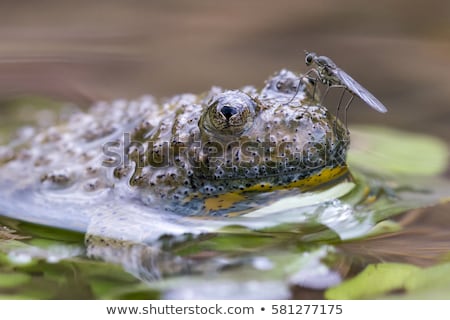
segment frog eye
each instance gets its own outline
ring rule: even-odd
[[[221,107],[221,108],[219,111],[222,116],[228,121],[229,121],[231,117],[239,113],[239,109],[233,106],[225,105]]]
[[[229,135],[234,134],[240,134],[250,127],[252,125],[255,114],[256,104],[254,100],[246,94],[240,91],[228,91],[218,95],[211,100],[208,106],[205,118],[203,122],[204,125],[207,130]]]

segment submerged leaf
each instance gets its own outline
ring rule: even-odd
[[[335,287],[328,289],[325,294],[326,299],[360,299],[369,298],[422,299],[450,299],[450,263],[439,264],[428,268],[422,269],[412,265],[391,263],[379,263],[381,264],[370,265],[363,271],[355,277]]]
[[[372,237],[383,234],[397,232],[401,230],[402,226],[398,223],[394,221],[390,220],[384,220],[386,221],[382,221],[375,225],[373,229],[365,236],[370,237]]]
[[[407,290],[407,294],[401,298],[414,299],[450,299],[450,263],[444,263],[421,270],[411,275],[405,283],[405,289]]]
[[[340,282],[340,275],[327,266],[322,260],[336,253],[331,246],[320,246],[315,249],[303,252],[296,252],[292,249],[284,252],[267,252],[264,258],[259,256],[255,257],[249,256],[238,259],[229,259],[225,262],[216,261],[217,270],[211,265],[207,265],[208,271],[202,275],[186,275],[164,279],[149,284],[151,288],[161,290],[165,299],[286,299],[290,297],[289,287],[295,285],[312,289],[325,288]]]
[[[405,285],[406,280],[416,271],[420,268],[408,264],[388,263],[382,263],[378,264],[370,265],[355,277],[327,290],[324,295],[328,299],[337,299],[341,300],[346,299],[357,299],[372,298],[384,293],[394,290],[402,289]]]
[[[5,240],[18,240],[29,239],[30,237],[22,235],[16,233],[16,230],[9,228],[0,224],[0,241]]]
[[[7,288],[19,286],[24,284],[30,281],[31,279],[32,278],[28,275],[23,273],[14,272],[16,273],[6,273],[0,274],[0,288]]]

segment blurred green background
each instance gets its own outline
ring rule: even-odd
[[[84,106],[97,99],[130,98],[149,93],[161,97],[186,92],[200,93],[215,85],[231,89],[250,84],[260,87],[268,76],[283,67],[298,72],[306,72],[303,50],[313,51],[330,57],[382,101],[390,109],[388,114],[378,114],[359,100],[353,104],[349,116],[350,124],[367,122],[434,134],[446,138],[450,138],[449,122],[450,78],[450,2],[445,0],[413,1],[401,0],[361,1],[356,0],[294,1],[285,0],[211,1],[105,1],[66,1],[46,0],[37,2],[0,1],[0,100],[10,99],[22,94],[37,94],[76,102]],[[6,108],[0,103],[0,116],[5,121]],[[334,107],[335,101],[330,99],[329,106]]]

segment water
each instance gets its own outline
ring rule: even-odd
[[[445,260],[449,252],[448,235],[444,227],[449,221],[449,216],[440,214],[440,221],[432,220],[423,207],[449,199],[449,182],[434,175],[442,170],[442,163],[436,160],[423,170],[409,165],[409,152],[401,157],[394,145],[410,146],[410,150],[421,154],[432,153],[437,157],[446,145],[431,137],[413,135],[409,138],[397,131],[365,127],[352,129],[356,144],[371,145],[371,160],[391,158],[404,166],[378,166],[371,172],[361,164],[367,164],[367,159],[351,151],[349,157],[353,180],[341,182],[334,186],[303,194],[288,192],[278,194],[265,206],[238,217],[205,219],[178,217],[126,202],[108,203],[105,209],[114,208],[115,215],[94,216],[88,228],[87,242],[83,233],[41,226],[1,217],[0,268],[5,277],[0,278],[0,291],[4,298],[103,298],[136,298],[191,299],[212,298],[283,299],[293,297],[323,297],[329,290],[362,270],[370,263],[394,261],[423,267],[435,265],[439,260]],[[391,219],[404,212],[412,212],[401,216],[397,222]],[[389,143],[375,143],[388,137]],[[419,232],[418,238],[410,236]],[[135,227],[129,228],[130,220]],[[47,288],[41,292],[38,288]]]

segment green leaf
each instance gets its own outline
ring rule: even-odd
[[[355,184],[351,182],[342,182],[330,188],[313,192],[296,195],[297,196],[286,197],[270,205],[254,211],[245,215],[246,218],[253,217],[251,218],[262,217],[269,215],[274,215],[274,213],[287,211],[292,209],[296,209],[303,207],[311,206],[342,197],[350,192],[355,186]]]
[[[427,268],[413,274],[409,277],[405,283],[405,289],[407,290],[407,294],[401,298],[410,299],[450,299],[450,263],[444,263]]]
[[[397,222],[390,220],[386,220],[378,223],[367,233],[366,237],[372,237],[388,233],[393,233],[402,230],[402,226]]]
[[[15,272],[17,273],[8,273],[0,274],[0,288],[9,288],[19,286],[28,282],[32,279],[29,275],[23,273],[19,273]]]
[[[9,295],[4,294],[0,294],[0,300],[29,300],[37,298],[32,296],[28,296],[25,294],[7,294]]]
[[[348,161],[350,165],[382,174],[401,174],[426,176],[439,174],[443,172],[447,169],[449,151],[446,143],[437,138],[431,136],[408,132],[404,132],[389,128],[365,126],[360,126],[351,129],[351,148],[348,155]]]
[[[422,269],[412,265],[391,263],[382,263],[380,264],[370,265],[363,271],[355,277],[335,287],[328,289],[325,294],[326,299],[351,299],[380,298],[387,299],[391,298],[400,299],[450,299],[450,263],[445,263]]]
[[[350,279],[335,287],[328,289],[325,293],[325,297],[328,299],[337,299],[341,300],[346,299],[357,299],[372,298],[384,293],[394,290],[403,289],[406,281],[413,273],[420,269],[414,265],[395,263],[382,263],[378,264],[370,265],[354,278]]]

